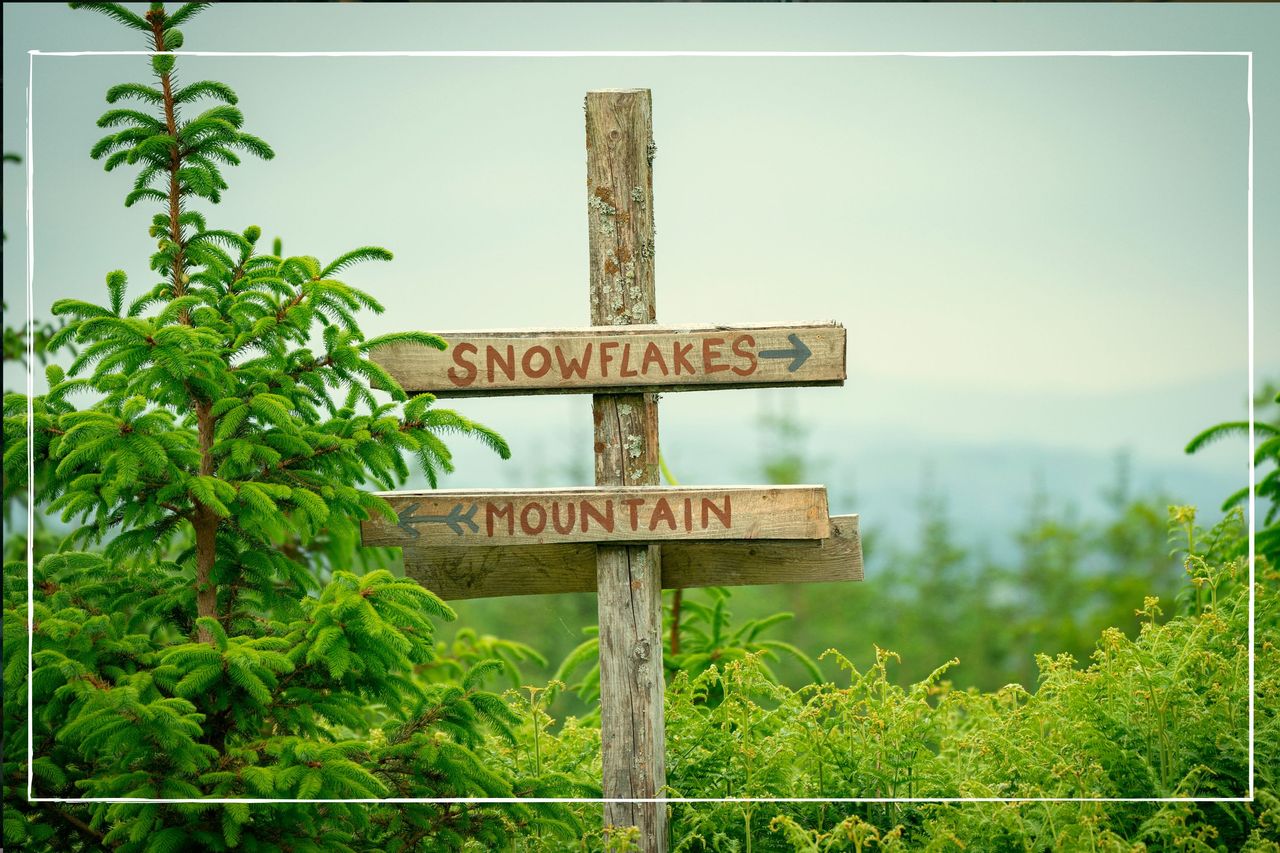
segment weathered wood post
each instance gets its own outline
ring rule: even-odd
[[[598,545],[597,558],[603,782],[604,798],[652,798],[660,795],[665,784],[660,548],[654,545]],[[589,91],[585,100],[589,232],[591,325],[595,326],[650,324],[656,321],[651,160],[653,150],[651,96],[648,89]],[[657,396],[650,394],[593,394],[595,483],[599,486],[650,486],[659,484]],[[642,851],[666,851],[667,821],[665,804],[613,802],[605,805],[605,826],[638,826]]]
[[[644,853],[666,853],[667,811],[661,799],[665,788],[661,588],[863,579],[857,516],[830,517],[824,486],[660,487],[656,393],[724,388],[844,384],[846,331],[836,323],[656,326],[652,197],[651,99],[649,90],[589,91],[586,98],[591,328],[444,332],[448,351],[417,344],[388,344],[372,355],[407,391],[444,397],[576,393],[593,395],[595,488],[405,491],[384,493],[397,519],[369,518],[362,523],[363,543],[404,548],[406,572],[445,598],[598,591],[603,784],[606,828],[637,826]]]

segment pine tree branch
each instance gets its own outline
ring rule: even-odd
[[[293,379],[296,379],[304,373],[313,372],[323,368],[332,366],[334,363],[332,356],[330,355],[325,358],[303,367],[296,368],[287,374]]]
[[[175,516],[185,520],[190,520],[192,514],[190,510],[179,507],[171,503],[161,501],[156,504],[170,511]]]
[[[291,379],[295,380],[304,374],[317,371],[324,368],[333,366],[334,362],[331,355],[321,360],[315,361],[307,365],[297,367],[285,373]],[[284,387],[284,383],[278,379],[270,379],[268,382],[269,387],[273,389],[279,389]],[[241,365],[232,365],[228,369],[233,372],[237,371],[241,369]]]
[[[264,480],[275,471],[286,471],[294,464],[299,462],[312,460],[318,457],[339,451],[341,449],[339,445],[333,445],[333,446],[321,448],[306,456],[295,456],[284,459],[276,463],[274,468],[264,465],[259,476],[259,480]]]
[[[295,678],[299,675],[314,670],[314,665],[305,663],[296,667],[277,682],[276,691],[277,695]],[[271,707],[275,707],[277,703],[273,702]]]
[[[415,850],[420,842],[429,836],[435,835],[446,825],[454,822],[459,815],[452,815],[453,804],[443,804],[442,810],[427,826],[423,827],[411,837],[405,849],[410,851]]]
[[[292,299],[277,311],[276,316],[277,322],[283,322],[288,311],[302,302],[305,297],[305,292],[300,290],[296,293]]]
[[[42,808],[45,813],[57,818],[73,827],[91,843],[101,844],[105,838],[104,834],[96,830],[86,822],[64,810],[53,805],[43,804]]]

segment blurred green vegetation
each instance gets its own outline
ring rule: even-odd
[[[957,662],[943,659],[926,677],[908,685],[893,677],[898,655],[883,649],[863,668],[833,649],[824,655],[840,672],[835,678],[796,689],[773,682],[759,654],[729,660],[696,673],[681,671],[667,685],[668,786],[674,796],[728,797],[722,802],[671,805],[671,851],[785,851],[958,850],[1181,851],[1278,853],[1280,803],[1274,791],[1280,733],[1277,574],[1260,554],[1255,602],[1250,602],[1247,560],[1225,558],[1242,537],[1242,514],[1236,509],[1209,532],[1187,527],[1190,512],[1173,513],[1174,533],[1187,534],[1184,578],[1175,605],[1146,595],[1125,621],[1142,623],[1133,636],[1112,627],[1101,631],[1084,661],[1067,654],[1036,654],[1034,681],[993,691],[957,690],[950,680]],[[558,733],[540,707],[529,707],[516,744],[503,757],[512,769],[528,767],[534,731],[539,732],[538,769],[588,775],[598,772],[599,728],[590,720],[569,719]],[[1197,802],[1192,798],[1241,797],[1250,792],[1247,627],[1252,617],[1257,631],[1256,797],[1250,802]],[[852,798],[1020,798],[1014,801],[973,803],[825,801]],[[1188,798],[1163,802],[1027,801],[1077,797]],[[579,810],[592,842],[599,837],[598,811],[590,804]],[[530,850],[578,850],[577,842],[546,841]],[[735,798],[808,797],[806,803]]]
[[[1066,654],[1086,660],[1103,629],[1114,626],[1136,636],[1135,603],[1152,594],[1169,601],[1186,579],[1168,532],[1169,505],[1178,503],[1175,495],[1134,495],[1125,458],[1119,456],[1114,481],[1104,488],[1104,513],[1089,519],[1039,489],[1026,507],[1024,521],[1000,540],[965,538],[950,517],[943,489],[925,489],[916,504],[916,534],[909,542],[884,542],[871,519],[861,525],[867,576],[865,582],[757,586],[685,591],[683,614],[693,607],[722,608],[736,625],[788,611],[794,617],[769,631],[812,658],[836,645],[861,669],[875,664],[877,647],[894,649],[901,660],[890,669],[890,678],[905,685],[926,677],[942,660],[959,659],[946,676],[955,687],[995,690],[1009,683],[1035,683],[1037,653]],[[544,682],[595,627],[597,601],[592,593],[456,601],[460,630],[527,643],[543,653],[549,664],[522,664],[525,679]],[[779,484],[822,481],[808,450],[807,428],[786,412],[762,415],[757,424],[760,435],[759,481]],[[767,662],[782,683],[796,688],[812,680],[811,670],[799,657],[784,652],[770,656]],[[589,714],[590,706],[565,693],[549,709],[554,717]],[[838,668],[828,660],[818,664],[825,678],[836,677]],[[668,625],[673,594],[668,591]]]

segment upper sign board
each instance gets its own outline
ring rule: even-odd
[[[499,490],[495,491],[443,490],[381,493],[397,513],[397,524],[378,517],[361,523],[364,546],[485,546],[565,543],[656,542],[670,540],[824,539],[830,535],[826,490],[819,486],[719,487],[649,487]]]
[[[766,387],[796,385],[838,385],[844,383],[846,331],[841,325],[832,323],[803,325],[713,326],[676,327],[643,325],[556,330],[524,330],[439,333],[450,345],[443,351],[416,344],[390,344],[371,351],[371,357],[411,393],[429,392],[439,397],[551,393],[614,393],[694,390],[721,387]]]

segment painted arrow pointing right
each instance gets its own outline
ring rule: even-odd
[[[808,359],[812,353],[809,347],[794,333],[790,333],[787,340],[792,344],[792,349],[780,350],[764,350],[759,353],[759,357],[771,359],[788,358],[792,359],[791,364],[787,367],[788,372],[796,372]]]

